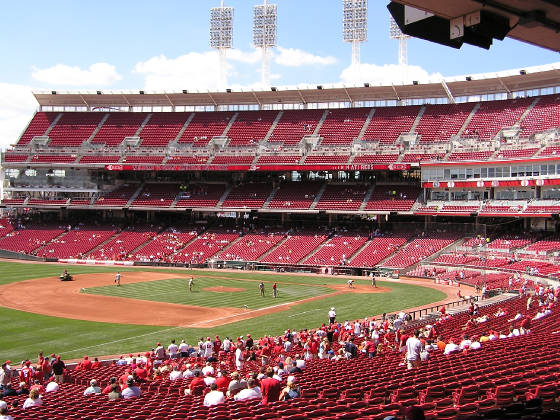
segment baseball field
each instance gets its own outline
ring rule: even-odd
[[[377,288],[372,287],[369,279],[356,277],[355,288],[349,290],[346,277],[217,270],[213,271],[135,267],[125,268],[8,262],[0,262],[0,360],[18,361],[36,357],[38,351],[55,352],[67,359],[99,355],[112,355],[150,350],[159,341],[167,343],[172,339],[184,339],[190,344],[197,344],[199,337],[216,335],[234,337],[250,333],[254,336],[277,335],[288,329],[314,328],[327,321],[327,312],[331,306],[336,308],[338,321],[350,320],[453,300],[457,289],[420,280],[377,281]],[[62,282],[57,278],[65,268],[74,276],[74,281]],[[121,274],[121,285],[117,287],[113,280],[118,269]],[[265,287],[265,297],[260,297],[258,284],[262,281]],[[272,297],[272,285],[276,281],[278,285],[278,297]],[[188,283],[191,275],[194,279],[193,289],[189,291]]]

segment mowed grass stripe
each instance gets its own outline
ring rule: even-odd
[[[124,284],[119,287],[112,285],[88,288],[82,292],[99,295],[123,297],[135,299],[210,307],[225,307],[257,309],[331,293],[333,290],[328,288],[314,285],[302,285],[287,283],[278,283],[278,298],[272,298],[272,283],[265,283],[265,297],[260,296],[258,282],[196,276],[192,293],[188,289],[188,279],[182,278]],[[223,287],[241,289],[243,290],[233,292],[220,292],[205,290],[212,287]]]

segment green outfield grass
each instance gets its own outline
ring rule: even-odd
[[[333,292],[333,290],[322,286],[313,286],[290,283],[280,283],[278,287],[278,298],[272,298],[272,282],[265,282],[265,297],[261,297],[258,288],[258,281],[246,281],[197,275],[192,293],[188,288],[188,279],[184,278],[162,280],[129,284],[124,284],[119,287],[112,285],[84,289],[83,293],[131,298],[136,299],[211,307],[227,307],[256,309],[322,295]],[[223,292],[209,291],[204,289],[217,286],[240,289],[240,291],[232,292]]]
[[[257,337],[266,334],[278,335],[289,329],[315,328],[327,320],[327,311],[332,306],[336,307],[339,320],[360,318],[430,303],[445,298],[444,293],[428,288],[408,284],[390,283],[379,281],[378,285],[392,288],[391,292],[380,294],[342,294],[293,306],[291,309],[210,329],[143,326],[120,324],[117,317],[113,323],[103,323],[73,320],[39,315],[0,307],[0,359],[21,360],[35,357],[38,351],[61,353],[64,358],[75,358],[90,355],[116,354],[141,351],[154,347],[157,341],[168,342],[173,338],[195,344],[201,336],[216,335],[233,337],[250,333]],[[255,282],[243,282],[242,279],[262,280],[266,282],[279,281],[280,300],[284,291],[294,288],[302,299],[304,292],[312,296],[328,293],[329,289],[321,286],[327,284],[343,284],[346,280],[334,277],[308,276],[283,276],[266,273],[237,272],[233,273],[200,271],[162,270],[183,276],[194,275],[196,284],[195,289],[203,285],[227,285],[231,287],[247,288],[254,302],[259,300]],[[29,264],[0,262],[1,284],[36,278],[59,275],[66,267],[71,274],[106,272],[116,272],[115,267],[71,266],[40,264]],[[223,306],[239,305],[231,300],[231,296],[243,293],[212,293],[223,300]],[[147,268],[117,268],[121,271],[161,271]],[[268,304],[280,303],[278,299],[266,298]],[[369,280],[365,279],[356,283],[369,284]],[[109,306],[99,311],[112,311]],[[307,283],[310,287],[302,286],[296,283]],[[118,288],[111,286],[111,292]],[[270,283],[266,291],[270,293]],[[127,290],[123,284],[120,289]],[[187,288],[183,280],[183,289]]]

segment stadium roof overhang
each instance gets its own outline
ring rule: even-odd
[[[504,19],[509,26],[506,36],[555,51],[560,51],[560,1],[556,0],[463,0],[459,1],[445,0],[394,0],[391,2],[413,7],[433,14],[437,17],[456,22],[454,19],[468,16],[481,11],[489,15]],[[437,38],[432,25],[425,28],[425,35],[419,34],[423,38],[432,36]],[[495,23],[496,19],[489,19],[489,26]],[[492,28],[485,28],[484,32],[490,33]],[[445,41],[441,40],[432,39],[436,42]],[[485,22],[479,22],[483,27]]]
[[[237,105],[267,106],[297,104],[354,102],[392,101],[449,97],[447,88],[452,97],[475,96],[493,94],[504,94],[560,86],[560,62],[548,65],[524,68],[495,73],[457,76],[436,80],[423,80],[413,81],[409,84],[379,85],[373,81],[359,85],[329,85],[298,87],[281,87],[258,91],[229,89],[221,92],[182,91],[166,92],[132,91],[105,92],[99,91],[68,92],[58,91],[38,91],[33,94],[41,107],[86,107],[90,109],[118,107],[184,107],[207,106],[213,107]]]

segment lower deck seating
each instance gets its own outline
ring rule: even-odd
[[[106,243],[87,254],[87,259],[98,260],[105,261],[103,260],[120,261],[129,259],[130,253],[140,246],[148,241],[155,236],[159,230],[159,228],[152,226],[148,226],[144,227],[140,226],[136,226],[136,227],[125,230],[119,233]]]
[[[259,260],[261,262],[279,264],[295,264],[312,252],[329,237],[327,235],[314,232],[303,233],[288,234],[286,240],[279,246],[271,252],[267,254]]]
[[[59,259],[70,258],[75,258],[79,259],[83,258],[85,254],[109,239],[117,232],[113,227],[81,226],[76,226],[71,230],[55,239],[37,252],[37,256],[48,258],[55,258]]]
[[[353,254],[357,251],[367,242],[367,238],[359,234],[341,233],[335,235],[327,241],[321,244],[317,251],[301,262],[302,264],[320,266],[329,266],[347,265]]]
[[[279,233],[273,232],[269,233],[263,232],[265,233],[258,233],[248,234],[242,237],[234,244],[226,250],[219,253],[217,259],[232,261],[255,261],[264,254],[269,251],[281,241],[285,237],[285,233]]]
[[[131,260],[143,262],[171,262],[170,254],[171,255],[184,247],[198,235],[197,229],[192,227],[177,228],[171,227],[156,236],[150,241],[135,251],[130,257]]]
[[[407,239],[406,237],[392,236],[386,237],[378,237],[374,238],[359,252],[350,260],[348,265],[352,267],[373,267],[392,254],[397,251],[406,243]]]
[[[221,250],[239,237],[239,233],[220,229],[211,229],[198,236],[195,240],[191,241],[188,245],[169,257],[171,262],[177,262],[193,264],[199,264],[207,261],[210,259]]]
[[[9,231],[8,227],[4,229],[5,235],[0,240],[0,249],[3,249],[16,252],[28,254],[45,245],[64,232],[64,228],[57,226],[47,226],[40,224],[35,225],[31,224],[24,227]]]
[[[402,248],[392,257],[383,263],[383,266],[389,267],[404,268],[412,265],[450,245],[459,237],[452,235],[435,235],[435,237],[424,237],[415,239],[406,246]]]

